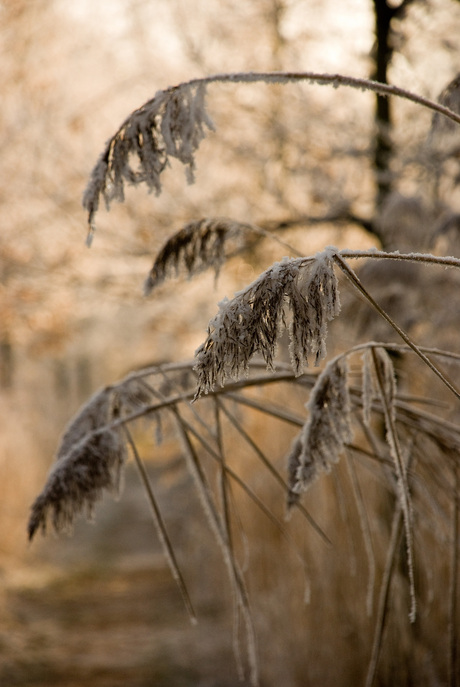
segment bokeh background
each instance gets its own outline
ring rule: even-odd
[[[81,199],[88,177],[105,143],[129,113],[165,87],[196,77],[227,71],[307,70],[367,77],[376,75],[375,9],[398,5],[368,0],[325,1],[301,0],[206,1],[202,0],[77,0],[3,0],[0,4],[0,60],[2,80],[0,190],[0,685],[64,686],[233,685],[238,683],[232,636],[232,601],[220,558],[174,443],[153,451],[148,464],[201,615],[198,628],[191,627],[160,550],[141,486],[132,466],[128,466],[125,489],[118,503],[107,497],[96,511],[95,523],[80,522],[72,535],[27,541],[26,528],[30,505],[45,481],[63,428],[91,392],[143,365],[191,358],[219,301],[251,281],[282,253],[277,245],[261,245],[223,270],[217,285],[212,274],[165,284],[151,298],[143,298],[143,283],[155,255],[169,235],[194,218],[223,216],[283,231],[283,237],[308,255],[326,246],[411,248],[458,254],[458,143],[443,156],[434,156],[431,113],[405,101],[393,102],[389,125],[378,130],[372,93],[310,85],[268,86],[214,86],[209,89],[207,109],[217,128],[199,147],[195,185],[187,185],[182,168],[171,165],[160,197],[130,188],[125,203],[99,212],[97,232],[91,249],[85,245],[87,226]],[[342,556],[316,547],[311,577],[321,579],[323,567],[336,569],[335,587],[317,590],[316,603],[303,607],[303,570],[293,564],[280,576],[285,545],[263,519],[250,512],[247,530],[255,573],[249,584],[254,589],[266,685],[358,684],[369,653],[355,623],[359,574],[351,585],[341,579]],[[452,0],[412,0],[391,24],[389,81],[435,100],[457,73],[460,38],[460,4]],[[292,435],[253,419],[253,430],[268,443],[272,455],[281,465]],[[378,338],[371,322],[349,320],[340,335],[342,345],[355,343],[355,337]],[[392,136],[388,165],[376,169],[377,132]],[[327,490],[311,502],[327,520],[338,507]],[[255,477],[267,501],[273,497],[262,473]],[[434,331],[425,325],[418,331],[430,342]],[[335,626],[336,644],[321,628]],[[389,285],[375,274],[376,290]],[[447,343],[455,348],[450,329]]]

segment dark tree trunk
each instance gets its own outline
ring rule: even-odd
[[[374,67],[372,73],[372,78],[384,84],[389,83],[388,76],[388,71],[394,51],[391,22],[395,18],[402,19],[408,7],[414,0],[402,0],[399,5],[389,4],[388,0],[373,0],[374,10],[374,21],[375,43],[373,53]],[[392,189],[391,162],[393,150],[393,145],[391,137],[392,119],[391,103],[390,99],[377,95],[376,100],[375,120],[376,126],[376,137],[374,151],[374,166],[377,190],[376,199],[377,208],[381,205]]]
[[[374,152],[374,164],[377,192],[376,202],[379,207],[392,189],[390,169],[392,150],[391,132],[392,120],[390,99],[377,95],[376,100],[375,120],[376,126],[376,136]],[[391,45],[391,21],[394,15],[394,9],[388,5],[387,0],[373,0],[374,5],[375,29],[374,68],[372,78],[382,83],[388,84],[388,68],[394,51]]]

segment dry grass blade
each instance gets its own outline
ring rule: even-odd
[[[459,506],[460,472],[458,462],[458,456],[454,456],[453,462],[454,492],[453,499],[452,518],[451,571],[449,617],[449,685],[452,687],[457,687],[459,678],[459,660],[458,637],[458,586],[459,552],[460,548],[459,541],[459,520],[460,510]]]
[[[83,408],[64,434],[57,454],[57,458],[42,492],[34,502],[28,526],[29,537],[31,540],[38,529],[46,530],[47,520],[50,515],[56,532],[71,527],[76,517],[84,510],[91,516],[95,502],[99,500],[104,490],[119,491],[121,471],[126,459],[126,450],[124,438],[119,429],[108,427],[113,419],[118,416],[119,410],[112,387],[107,387],[93,397]]]
[[[173,577],[177,584],[192,624],[196,624],[197,620],[195,612],[182,574],[170,539],[164,521],[149,480],[146,470],[131,434],[127,427],[123,427],[132,450],[138,471],[150,505],[154,524],[156,529]]]
[[[297,557],[303,568],[307,591],[310,587],[310,583],[306,563],[295,544],[284,527],[278,519],[244,481],[240,478],[225,464],[225,472],[235,480],[276,527],[284,538],[294,550]],[[215,403],[254,452],[268,470],[282,487],[286,492],[287,486],[281,476],[270,462],[268,458],[256,443],[245,430],[235,415],[229,411],[224,402],[216,397]],[[305,597],[308,598],[308,590]]]
[[[296,375],[300,375],[309,361],[309,356],[313,355],[317,365],[326,353],[327,323],[340,312],[340,304],[337,283],[333,268],[332,256],[336,249],[327,249],[313,258],[284,259],[274,264],[245,289],[236,294],[231,301],[225,300],[221,302],[219,312],[209,325],[207,340],[197,349],[195,369],[198,377],[196,399],[204,393],[208,393],[218,384],[223,385],[227,378],[236,378],[248,372],[250,359],[257,353],[261,354],[268,369],[272,370],[279,335],[286,322],[286,310],[290,311],[292,319],[289,327],[291,363]]]
[[[400,543],[403,531],[403,521],[402,510],[398,502],[393,517],[391,533],[380,589],[371,656],[367,673],[365,687],[373,687],[376,679],[378,664],[382,647],[383,639],[383,633],[386,621],[390,591],[391,581],[397,553]]]
[[[355,466],[352,456],[350,455],[346,463],[359,515],[359,520],[368,563],[369,576],[367,597],[366,599],[367,613],[369,617],[372,615],[373,603],[373,597],[375,585],[376,573],[376,564],[372,541],[369,519],[365,505],[363,496]]]
[[[415,622],[416,612],[416,606],[414,572],[413,551],[412,508],[407,478],[407,474],[396,428],[394,402],[396,387],[395,375],[392,362],[387,352],[382,348],[372,348],[372,355],[378,391],[382,404],[385,421],[387,443],[394,462],[397,479],[398,495],[404,519],[404,523],[411,602],[410,616],[411,622]]]
[[[266,505],[263,501],[239,475],[226,463],[223,467],[224,473],[240,486],[250,499],[275,526],[286,540],[291,541],[284,526]],[[222,465],[221,455],[210,446],[203,436],[186,421],[182,417],[182,423],[191,436],[194,436],[209,455],[221,465]],[[219,404],[226,416],[230,419],[228,411],[220,401]],[[325,534],[320,532],[326,544],[331,545],[331,541],[327,539]],[[283,485],[284,483],[281,477],[272,466],[272,469]],[[250,438],[241,427],[242,435],[250,442]],[[303,565],[306,563],[301,558]]]
[[[250,668],[251,685],[258,685],[258,665],[255,644],[255,636],[251,613],[246,588],[242,574],[229,543],[229,536],[225,529],[225,523],[219,514],[214,502],[213,496],[205,474],[202,469],[198,456],[189,435],[188,429],[176,407],[174,411],[188,466],[197,488],[205,514],[222,552],[232,586],[238,611],[241,615],[245,626],[247,643],[246,647]]]
[[[233,550],[231,526],[231,520],[229,506],[230,486],[229,488],[227,473],[227,463],[225,455],[222,425],[221,418],[221,409],[219,400],[216,396],[213,400],[215,425],[216,434],[217,452],[219,459],[219,491],[223,517],[224,530],[226,534],[230,550]]]
[[[217,452],[217,457],[219,465],[219,475],[218,486],[220,499],[222,506],[222,524],[231,558],[236,562],[232,534],[232,525],[229,504],[229,499],[231,495],[231,486],[228,480],[229,476],[235,477],[235,473],[229,469],[225,456],[224,447],[223,430],[221,418],[221,404],[218,397],[214,397],[213,402],[215,421]],[[243,661],[241,655],[241,646],[239,634],[240,620],[241,613],[240,608],[241,602],[238,595],[233,595],[234,616],[233,631],[233,640],[234,652],[239,668],[240,680],[244,679]],[[256,657],[254,652],[254,659],[249,655],[249,661],[252,666],[253,681],[258,682],[258,673]],[[257,506],[261,502],[252,491],[248,488],[247,493],[256,498]],[[234,572],[239,573],[240,567],[239,565]],[[267,508],[263,510],[265,514],[270,511]],[[239,480],[240,485],[244,480]],[[241,577],[242,584],[244,585],[244,581]],[[243,619],[245,610],[243,608]],[[277,520],[273,515],[272,519]],[[241,521],[238,521],[241,528]],[[236,507],[234,512],[237,514]],[[243,533],[241,529],[239,533]]]
[[[179,274],[181,268],[184,268],[188,276],[191,277],[209,268],[213,268],[217,277],[226,257],[224,248],[229,239],[244,231],[250,230],[252,226],[222,218],[209,219],[204,218],[189,223],[168,239],[158,254],[146,281],[145,286],[145,293],[148,294],[166,279]]]
[[[372,253],[363,253],[356,250],[352,255],[346,251],[342,251],[342,255],[335,253],[333,257],[337,265],[339,265],[345,275],[355,287],[366,299],[381,317],[387,321],[390,325],[413,351],[458,399],[460,399],[460,392],[450,380],[446,376],[431,360],[424,352],[389,315],[375,300],[365,288],[356,274],[345,261],[342,256],[355,257],[372,256]],[[439,259],[433,256],[426,256],[418,254],[410,255],[398,255],[390,254],[385,257],[393,259],[406,259],[418,261],[426,261],[428,257],[430,262],[455,266],[460,266],[458,259],[454,258]],[[379,254],[378,257],[384,257]]]
[[[300,416],[284,406],[282,407],[277,404],[276,405],[267,401],[260,401],[254,398],[230,391],[225,392],[225,398],[232,400],[239,404],[258,410],[263,413],[297,427],[302,427],[304,424],[304,417]]]
[[[222,401],[221,404],[222,410],[228,419],[243,439],[251,448],[255,454],[260,460],[264,466],[273,476],[283,489],[285,491],[287,487],[286,483],[266,455],[248,433],[247,433],[242,424],[233,413],[232,414]]]
[[[242,405],[256,409],[263,413],[297,426],[303,426],[304,422],[292,414],[274,407],[265,403],[261,403],[237,394],[226,394],[226,397]],[[235,417],[225,408],[225,412],[240,434],[251,447],[262,462],[282,487],[284,492],[289,492],[289,477],[287,484],[273,466],[265,455],[247,433]],[[288,506],[295,506],[320,537],[325,545],[331,546],[332,542],[304,506],[297,499],[294,501],[290,501]]]

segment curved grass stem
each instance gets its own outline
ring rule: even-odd
[[[451,392],[460,400],[460,391],[448,379],[444,374],[409,336],[388,314],[375,300],[372,296],[366,289],[356,274],[350,267],[340,254],[336,253],[333,258],[336,263],[345,275],[378,313],[383,317],[405,342],[416,354],[434,373]]]
[[[183,600],[192,624],[197,624],[197,617],[190,598],[186,584],[177,561],[173,547],[170,539],[159,507],[152,489],[148,475],[133,438],[129,429],[125,426],[123,429],[126,435],[127,441],[131,448],[140,477],[142,483],[144,487],[151,510],[154,523],[156,528],[169,565],[174,579],[178,586]]]

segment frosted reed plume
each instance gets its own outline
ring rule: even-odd
[[[329,472],[332,465],[338,461],[345,444],[352,439],[351,419],[348,386],[348,368],[346,357],[340,357],[331,361],[325,368],[314,385],[306,407],[309,413],[309,417],[300,433],[293,443],[288,459],[288,482],[289,488],[288,505],[292,506],[298,499],[300,493],[304,492],[314,482],[321,472]]]
[[[224,218],[205,218],[189,223],[168,239],[158,254],[146,281],[145,286],[145,293],[148,294],[166,279],[173,276],[177,276],[183,267],[190,278],[208,268],[213,267],[217,278],[221,267],[226,258],[225,247],[229,239],[246,230],[250,230],[252,226]]]
[[[56,531],[71,526],[76,516],[85,509],[90,515],[103,490],[118,491],[128,448],[135,459],[146,490],[157,530],[173,573],[192,618],[194,612],[161,514],[128,424],[143,416],[160,420],[160,412],[171,413],[182,442],[187,462],[228,569],[238,613],[245,623],[253,683],[258,681],[252,623],[244,579],[232,547],[233,514],[228,497],[230,478],[242,487],[273,521],[272,513],[227,464],[221,408],[226,397],[243,408],[251,407],[301,428],[288,458],[288,503],[299,507],[298,498],[323,472],[329,472],[345,447],[358,455],[361,446],[352,447],[351,395],[355,410],[361,410],[367,444],[361,452],[392,468],[387,472],[396,486],[398,517],[404,527],[411,600],[411,620],[416,618],[413,552],[413,517],[407,465],[418,432],[458,457],[458,428],[398,400],[393,366],[384,345],[372,344],[364,358],[362,394],[348,387],[348,352],[334,358],[317,378],[307,405],[308,421],[266,399],[251,405],[241,392],[247,383],[241,383],[237,394],[229,388],[214,390],[214,386],[249,372],[252,357],[259,353],[269,370],[273,371],[278,340],[285,327],[289,331],[292,373],[288,383],[301,386],[306,376],[298,378],[312,359],[316,366],[325,356],[328,324],[341,310],[334,266],[338,266],[356,289],[438,379],[459,399],[460,391],[428,356],[377,303],[348,264],[350,258],[396,259],[460,267],[460,260],[419,254],[385,253],[381,251],[338,251],[332,247],[313,257],[286,258],[272,266],[230,301],[225,300],[209,326],[207,337],[196,353],[197,388],[194,399],[215,390],[214,425],[201,415],[201,406],[186,410],[194,417],[191,423],[178,407],[194,396],[190,386],[179,386],[163,367],[164,387],[150,384],[155,371],[138,371],[135,379],[102,390],[84,407],[64,435],[49,479],[33,506],[28,530],[31,539],[38,529],[45,530],[50,519]],[[307,72],[250,72],[198,78],[160,92],[129,116],[107,144],[93,171],[82,202],[88,213],[90,245],[101,197],[109,208],[112,200],[124,201],[125,184],[146,184],[150,191],[161,192],[163,172],[173,158],[184,165],[189,183],[194,179],[195,155],[204,136],[214,127],[205,110],[205,92],[208,84],[283,84],[301,82],[350,87],[404,98],[437,112],[432,126],[454,131],[452,123],[460,124],[458,78],[449,85],[438,104],[394,86],[351,77]],[[168,240],[157,257],[146,282],[147,293],[184,267],[190,277],[211,266],[217,273],[226,258],[227,240],[251,226],[225,220],[200,220],[187,225]],[[376,620],[376,657],[380,646],[398,538],[392,536],[386,569],[381,586],[382,612]],[[458,597],[458,471],[455,466],[451,600]],[[216,499],[197,447],[219,462],[220,482]],[[385,432],[386,449],[372,441],[371,415],[376,413]],[[267,467],[271,463],[249,434],[241,428],[240,435]],[[457,646],[456,609],[451,602],[452,646]],[[250,381],[260,388],[266,380],[252,376]],[[372,546],[367,546],[368,558],[372,562]],[[299,255],[295,249],[288,248],[290,255]],[[365,517],[364,501],[359,513]]]
[[[205,129],[213,129],[213,125],[205,110],[205,84],[184,85],[159,92],[153,98],[131,114],[108,142],[93,171],[83,197],[83,206],[88,212],[89,235],[88,242],[90,244],[94,229],[94,219],[102,195],[108,208],[112,200],[124,201],[124,183],[135,184],[146,183],[150,191],[161,192],[161,174],[167,166],[171,157],[177,159],[185,166],[188,181],[193,182],[195,168],[194,155],[201,141],[205,136]],[[133,159],[137,166],[133,166]]]
[[[312,258],[285,259],[274,264],[245,289],[236,294],[231,301],[227,300],[221,301],[219,312],[209,325],[207,339],[197,350],[195,367],[198,377],[196,398],[213,389],[216,384],[223,384],[228,377],[237,378],[248,371],[249,361],[257,353],[261,354],[268,368],[272,370],[279,335],[286,323],[287,310],[291,316],[289,327],[291,364],[296,375],[300,375],[309,362],[309,357],[313,355],[315,366],[326,354],[327,323],[340,312],[340,303],[336,277],[333,268],[334,248],[329,248]]]
[[[127,457],[126,440],[121,428],[110,427],[111,423],[123,413],[144,404],[147,399],[145,390],[135,383],[129,383],[118,389],[114,387],[106,387],[92,397],[69,426],[62,438],[57,454],[55,463],[48,477],[45,487],[32,506],[28,529],[29,537],[31,540],[39,528],[45,533],[49,517],[54,528],[58,531],[71,527],[76,517],[85,511],[89,518],[92,514],[94,505],[101,497],[104,490],[119,493],[122,471]]]
[[[245,84],[262,83],[273,84],[307,82],[337,87],[341,86],[370,91],[385,96],[393,96],[406,99],[429,109],[456,123],[460,123],[460,116],[454,107],[450,110],[451,101],[437,103],[399,87],[365,79],[336,74],[305,72],[245,72],[217,74],[212,76],[194,79],[156,93],[154,97],[129,115],[113,137],[108,142],[93,170],[83,198],[83,206],[88,212],[89,233],[87,241],[90,246],[95,228],[95,216],[98,210],[102,195],[108,208],[112,200],[124,201],[124,182],[136,185],[144,182],[150,190],[161,191],[161,174],[167,166],[170,158],[176,158],[185,166],[188,181],[193,182],[195,166],[194,155],[206,134],[206,129],[214,130],[214,126],[205,109],[205,98],[207,85],[215,83],[234,83]],[[130,162],[134,156],[139,168],[134,168]]]

